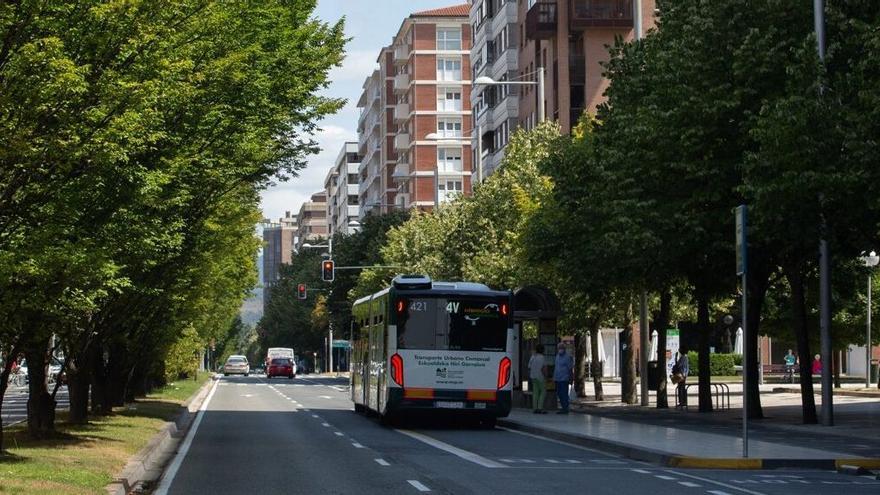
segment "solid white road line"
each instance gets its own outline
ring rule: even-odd
[[[390,466],[390,463],[389,463],[383,459],[379,458],[373,460],[379,464],[379,465],[384,466]]]
[[[707,483],[744,493],[752,495],[768,495],[764,493],[750,490],[710,479],[682,472],[678,472],[669,470],[668,473],[686,477]]]
[[[495,428],[498,429],[517,434],[548,442],[566,446],[571,448],[603,455],[604,456],[612,458],[621,459],[621,456],[574,444],[569,443],[562,441],[544,437],[526,432],[520,431],[499,426]],[[645,465],[645,462],[632,460],[633,461],[625,461],[635,464]]]
[[[167,495],[168,490],[176,475],[192,443],[194,437],[199,427],[205,412],[221,380],[216,380],[209,393],[202,404],[194,421],[183,443],[175,456],[173,461],[162,478],[154,494],[157,495]]]
[[[493,468],[508,468],[509,466],[489,459],[481,456],[475,453],[464,450],[422,434],[407,430],[398,429],[397,431],[412,438],[422,442],[440,450],[450,453],[470,462],[475,463],[484,467]]]
[[[407,480],[409,484],[410,484],[418,490],[418,491],[423,492],[430,492],[431,490],[426,486],[416,480]]]

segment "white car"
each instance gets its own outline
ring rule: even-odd
[[[241,374],[245,376],[249,376],[250,370],[249,364],[247,358],[241,355],[233,355],[228,358],[224,366],[223,372],[225,377],[231,374]]]

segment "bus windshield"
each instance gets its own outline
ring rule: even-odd
[[[398,349],[485,351],[505,352],[509,322],[509,309],[506,301],[482,298],[425,298],[402,299],[397,302],[398,318]]]

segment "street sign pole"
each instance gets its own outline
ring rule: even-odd
[[[743,458],[748,458],[748,383],[749,355],[755,351],[749,344],[747,318],[747,209],[746,205],[740,205],[736,210],[736,251],[737,275],[741,275],[742,292],[741,315],[741,325],[743,332],[743,367],[742,382],[743,396],[742,419],[742,439],[743,447],[742,454]]]

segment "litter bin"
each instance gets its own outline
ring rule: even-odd
[[[876,360],[872,360],[871,367],[870,375],[872,383],[878,383],[878,380],[880,380],[880,366]]]
[[[648,386],[649,390],[657,391],[659,389],[659,385],[661,378],[663,375],[661,371],[658,366],[658,361],[648,361]]]

